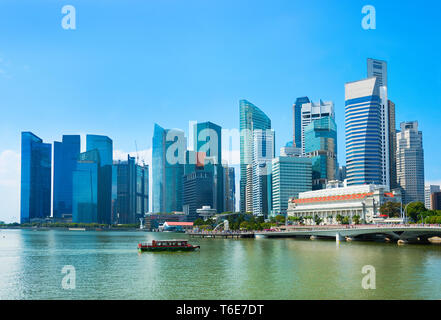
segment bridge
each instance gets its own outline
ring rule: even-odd
[[[340,240],[375,240],[396,241],[399,243],[407,242],[420,243],[429,243],[429,238],[436,237],[441,237],[441,225],[359,225],[348,225],[346,226],[338,225],[336,226],[323,226],[297,227],[288,228],[283,231],[273,231],[255,232],[255,236],[269,238],[286,238],[293,237],[333,239]]]

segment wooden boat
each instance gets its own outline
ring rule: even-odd
[[[150,243],[138,243],[138,250],[141,252],[146,251],[150,252],[171,251],[173,252],[178,251],[193,251],[201,247],[197,245],[193,245],[189,244],[187,240],[154,240]]]

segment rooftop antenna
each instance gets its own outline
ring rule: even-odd
[[[136,139],[135,141],[136,155],[136,161],[137,165],[139,161],[139,158],[137,144]]]

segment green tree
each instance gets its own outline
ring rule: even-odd
[[[400,217],[401,213],[401,203],[390,201],[386,202],[380,207],[380,213],[389,217]]]
[[[356,224],[360,224],[360,216],[358,215],[354,215],[352,219],[352,221]]]
[[[416,222],[418,221],[420,216],[422,215],[424,216],[425,215],[427,210],[425,207],[424,203],[420,202],[415,202],[408,204],[406,208],[406,215],[412,219],[412,221]]]
[[[338,223],[342,223],[343,219],[343,216],[339,214],[336,216],[336,220]]]
[[[341,222],[343,224],[349,224],[349,217],[345,216],[345,218],[344,216]]]
[[[315,221],[316,225],[321,225],[319,224],[323,221],[322,220],[319,216],[315,216],[314,219],[314,223]]]
[[[276,222],[280,224],[284,224],[285,222],[285,216],[283,215],[277,215],[275,218]]]

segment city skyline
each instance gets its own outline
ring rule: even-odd
[[[338,131],[338,163],[345,164],[344,123],[344,83],[365,78],[366,58],[376,58],[387,61],[389,95],[396,105],[396,125],[402,122],[417,120],[424,136],[425,168],[425,183],[440,184],[441,176],[439,161],[441,151],[431,146],[436,145],[436,124],[433,120],[439,112],[435,105],[441,95],[437,89],[441,82],[439,65],[434,63],[437,45],[430,40],[436,33],[430,18],[424,25],[408,26],[403,16],[418,8],[403,3],[399,9],[387,10],[392,4],[375,3],[379,15],[378,27],[382,32],[363,30],[360,26],[360,5],[351,3],[345,8],[340,4],[324,5],[326,13],[314,11],[318,16],[352,17],[321,36],[321,23],[309,26],[301,14],[314,12],[310,7],[281,3],[280,8],[271,9],[280,20],[267,20],[267,30],[260,26],[239,31],[239,36],[232,35],[232,29],[221,30],[217,28],[219,21],[210,22],[199,17],[198,23],[206,24],[216,36],[232,37],[227,46],[232,49],[242,39],[254,49],[251,61],[244,63],[248,55],[235,51],[236,57],[232,57],[224,50],[210,58],[211,49],[218,49],[218,42],[206,40],[207,33],[196,30],[197,22],[183,31],[178,31],[175,24],[160,34],[177,40],[176,35],[191,31],[196,36],[190,45],[197,45],[194,50],[178,40],[178,45],[185,50],[182,59],[197,71],[189,76],[186,68],[177,68],[178,81],[165,79],[169,69],[149,91],[152,79],[142,82],[139,73],[131,71],[132,63],[111,64],[119,58],[129,58],[130,54],[121,50],[99,63],[98,59],[113,47],[107,39],[101,39],[103,48],[84,56],[93,37],[102,34],[99,25],[104,19],[99,14],[90,21],[97,8],[86,4],[78,6],[79,28],[70,34],[60,28],[51,20],[43,21],[47,13],[32,6],[22,9],[42,13],[42,17],[31,28],[29,22],[15,23],[16,15],[5,16],[6,10],[1,10],[1,28],[8,28],[27,44],[21,45],[2,34],[1,39],[10,46],[0,48],[0,85],[4,99],[2,105],[0,156],[0,220],[9,221],[19,213],[20,151],[20,131],[31,131],[48,143],[59,141],[62,135],[79,134],[84,145],[86,133],[108,135],[115,143],[115,159],[127,159],[127,152],[136,157],[135,140],[139,147],[139,152],[148,162],[154,123],[160,123],[169,128],[182,128],[189,138],[187,120],[211,121],[227,129],[238,128],[237,104],[239,99],[247,99],[260,108],[268,115],[276,132],[276,150],[292,139],[292,106],[297,97],[307,96],[316,102],[321,98],[335,103]],[[246,8],[246,4],[237,4],[233,13],[226,13],[233,3],[217,4],[223,10],[221,16],[209,11],[208,17],[227,17],[232,23],[231,29],[239,25],[238,16]],[[407,48],[407,43],[434,46],[426,53],[428,58],[408,65],[418,48]],[[38,44],[32,40],[33,34],[48,29],[44,43],[54,49],[52,53],[45,50],[35,50]],[[104,78],[109,76],[108,67],[119,78],[142,83],[129,88],[118,80],[113,84]],[[120,39],[130,32],[133,24],[107,27]],[[302,41],[316,53],[294,53],[288,48]],[[348,36],[341,39],[325,40],[329,32],[340,32],[347,27]],[[147,71],[151,67],[146,57],[135,55],[135,61],[141,64],[141,70]],[[253,12],[258,17],[266,18],[265,5],[257,5]],[[255,36],[263,34],[264,39],[273,44],[273,50],[266,49]],[[312,27],[304,36],[296,31],[295,26]],[[91,79],[83,83],[86,68],[92,71]],[[167,14],[174,17],[184,7],[179,6]],[[172,48],[172,41],[164,40],[163,49]],[[155,10],[170,9],[167,5],[155,4]],[[356,52],[346,53],[345,45],[354,46]],[[109,14],[121,8],[109,7],[103,12]],[[278,59],[279,63],[265,65],[264,61]],[[156,76],[161,74],[161,68],[154,68],[152,74]],[[166,58],[180,58],[166,50]],[[411,28],[404,38],[401,28]],[[180,90],[174,90],[183,80],[187,80]],[[155,50],[148,58],[159,58]],[[128,109],[131,119],[121,114]],[[15,5],[7,3],[1,5],[6,9]],[[49,5],[53,10],[60,11],[56,5]],[[386,19],[382,12],[387,11],[390,16]],[[43,70],[48,70],[47,75],[39,75]],[[208,48],[199,45],[208,41]],[[173,62],[171,68],[178,66],[179,62]],[[382,44],[379,48],[372,45],[378,42]],[[42,52],[49,55],[43,61]],[[176,92],[171,96],[167,96],[169,91]],[[164,23],[155,19],[160,27]],[[185,90],[192,91],[193,98]],[[166,108],[167,112],[156,111]],[[353,43],[347,44],[349,38]]]

